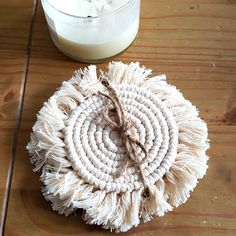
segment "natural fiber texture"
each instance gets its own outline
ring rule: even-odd
[[[105,76],[101,77],[101,82],[107,89],[109,94],[105,94],[100,92],[98,93],[102,95],[109,99],[112,103],[114,107],[113,109],[116,113],[117,118],[117,122],[112,119],[109,115],[110,110],[109,109],[105,109],[104,113],[103,111],[103,116],[105,120],[106,120],[108,124],[113,130],[118,131],[122,138],[123,143],[126,150],[126,153],[129,158],[136,163],[142,176],[145,187],[148,186],[148,183],[142,169],[141,165],[145,162],[148,155],[146,148],[144,146],[139,140],[136,134],[134,129],[135,127],[131,119],[127,118],[125,114],[124,108],[115,89],[111,85],[109,81]],[[143,161],[139,161],[139,156],[140,156],[138,148],[139,146],[144,153],[145,157]],[[122,169],[126,170],[128,162],[126,162],[126,166]],[[123,171],[120,172],[123,173]]]
[[[107,229],[123,232],[139,224],[141,217],[145,222],[152,219],[153,215],[162,216],[167,212],[185,202],[200,179],[205,175],[208,159],[206,152],[209,146],[207,136],[207,126],[198,116],[198,111],[175,87],[166,83],[164,75],[150,77],[151,70],[140,67],[139,63],[124,64],[120,62],[109,63],[108,73],[101,72],[98,78],[95,66],[90,66],[86,69],[77,71],[69,81],[63,83],[61,88],[47,101],[39,112],[31,136],[31,140],[27,147],[35,166],[34,171],[42,170],[41,180],[44,184],[42,191],[45,198],[51,202],[54,210],[67,216],[79,208],[85,209],[84,219],[90,224],[98,224]]]

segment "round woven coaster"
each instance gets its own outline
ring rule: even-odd
[[[85,209],[84,219],[87,223],[101,225],[105,228],[119,232],[123,232],[139,224],[141,217],[145,222],[152,219],[153,215],[162,216],[167,212],[185,202],[198,181],[206,172],[208,159],[206,152],[209,146],[207,136],[207,126],[198,116],[198,111],[175,87],[166,83],[164,75],[150,77],[151,70],[140,67],[138,63],[124,64],[120,62],[114,62],[109,65],[108,72],[97,76],[95,65],[85,69],[77,71],[69,81],[63,83],[60,89],[47,101],[39,112],[31,136],[31,140],[27,147],[31,157],[31,161],[35,164],[35,171],[42,170],[41,179],[44,183],[43,194],[46,199],[51,201],[53,209],[67,216],[79,208]],[[103,79],[108,84],[104,87]]]

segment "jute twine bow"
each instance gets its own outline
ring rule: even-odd
[[[117,120],[112,120],[110,116],[110,111],[112,111],[108,109],[104,110],[103,115],[104,118],[112,129],[117,131],[121,136],[127,152],[129,159],[130,159],[136,164],[139,169],[143,179],[145,187],[148,185],[145,175],[144,175],[142,167],[141,167],[148,155],[147,151],[143,144],[138,140],[134,132],[133,127],[134,127],[132,121],[125,116],[124,109],[122,104],[118,96],[116,91],[110,83],[106,77],[102,77],[101,82],[108,92],[108,94],[101,92],[98,93],[103,96],[104,96],[109,99],[112,103],[114,107],[112,110],[117,114]],[[140,158],[139,157],[140,153],[138,149],[138,147],[142,150],[145,155],[145,156],[142,162]],[[128,164],[127,160],[126,164],[121,172],[122,173],[126,168]]]

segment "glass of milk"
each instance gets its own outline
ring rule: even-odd
[[[79,61],[93,63],[100,62],[121,52],[127,48],[134,40],[137,34],[139,26],[140,4],[140,0],[41,0],[52,39],[57,48],[69,57]]]

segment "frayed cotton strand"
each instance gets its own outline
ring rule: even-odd
[[[140,139],[145,141],[144,145],[149,152],[148,161],[144,165],[146,176],[149,181],[149,193],[147,193],[138,170],[130,163],[119,178],[112,175],[122,169],[119,165],[126,162],[124,152],[118,138],[106,138],[111,136],[111,129],[105,125],[104,121],[100,115],[108,102],[95,95],[100,91],[104,91],[96,71],[96,66],[92,65],[85,69],[76,71],[70,80],[63,83],[61,87],[43,106],[37,116],[27,149],[34,165],[34,171],[42,170],[41,179],[44,185],[42,192],[45,199],[51,202],[53,210],[61,214],[69,215],[78,209],[85,209],[84,219],[87,223],[100,225],[104,228],[120,232],[124,232],[138,225],[141,219],[145,222],[149,221],[155,216],[163,216],[169,211],[187,201],[198,182],[206,174],[208,157],[205,152],[209,147],[207,124],[199,118],[199,112],[174,86],[167,84],[165,75],[151,77],[151,70],[140,66],[138,62],[125,65],[121,62],[111,62],[108,68],[108,72],[100,74],[109,78],[113,86],[117,86],[120,92],[124,94],[125,107],[130,118],[136,119],[136,129]],[[155,100],[159,110],[157,114],[163,114],[163,118],[158,119],[148,113],[153,106],[149,100]],[[161,161],[155,160],[159,157],[163,157]],[[154,139],[158,135],[162,140]],[[137,108],[131,108],[134,103]],[[106,130],[101,136],[102,129]],[[176,146],[176,151],[172,148]]]

